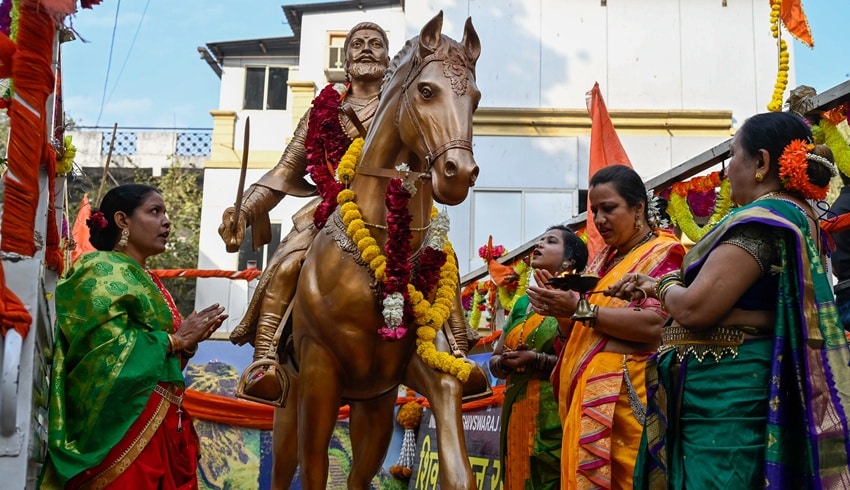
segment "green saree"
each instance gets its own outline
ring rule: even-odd
[[[117,444],[142,412],[158,381],[183,386],[184,380],[177,356],[167,356],[168,333],[174,332],[176,316],[149,274],[127,255],[115,252],[92,252],[81,257],[64,280],[56,287],[56,305],[57,319],[49,406],[48,463],[45,484],[52,481],[62,486],[73,476],[100,463],[113,446]]]
[[[779,264],[770,271],[778,275],[777,321],[772,336],[744,340],[735,351],[703,360],[692,352],[669,350],[658,356],[658,372],[648,367],[649,407],[635,475],[636,488],[850,488],[848,413],[850,409],[850,353],[820,256],[814,244],[807,217],[793,204],[780,199],[763,199],[733,211],[687,253],[682,269],[685,283],[689,284],[729,229],[748,223],[766,224],[782,235],[778,242]]]

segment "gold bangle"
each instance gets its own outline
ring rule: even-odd
[[[171,354],[175,352],[174,347],[174,339],[172,335],[171,334],[167,334],[167,338],[168,344],[166,354]]]

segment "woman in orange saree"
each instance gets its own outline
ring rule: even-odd
[[[601,488],[612,489],[630,489],[646,408],[645,369],[647,357],[656,350],[661,340],[661,330],[667,316],[657,300],[629,302],[612,297],[592,296],[591,309],[597,318],[583,322],[572,322],[571,317],[576,309],[578,298],[573,292],[538,286],[529,288],[528,295],[535,311],[559,318],[559,338],[563,346],[552,379],[563,428],[561,467],[561,489]],[[607,245],[593,259],[584,273],[601,277],[594,290],[604,290],[627,273],[636,272],[657,276],[680,268],[685,249],[671,233],[651,227],[645,186],[637,173],[625,166],[610,166],[598,171],[590,181],[589,194],[595,225]],[[535,272],[537,284],[545,284],[548,279],[546,272]]]

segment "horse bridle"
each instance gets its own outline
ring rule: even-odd
[[[456,148],[473,152],[471,141],[466,139],[452,139],[436,148],[432,148],[423,130],[418,116],[413,110],[408,91],[411,84],[418,78],[425,66],[434,61],[445,61],[449,56],[442,57],[433,52],[421,60],[415,59],[410,68],[401,87],[402,95],[402,103],[396,112],[395,121],[396,128],[400,127],[400,119],[403,108],[413,123],[417,135],[424,143],[426,152],[425,159],[425,167],[422,172],[408,171],[403,172],[405,179],[420,180],[429,180],[431,176],[431,169],[434,161],[441,155],[450,149]],[[390,169],[367,167],[360,167],[357,174],[391,178],[399,176],[399,171]],[[347,115],[352,119],[353,109],[349,110],[344,109]]]

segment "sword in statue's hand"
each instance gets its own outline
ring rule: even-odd
[[[239,227],[239,220],[241,211],[247,167],[249,150],[250,128],[250,117],[247,117],[245,121],[243,144],[243,149],[240,173],[234,209],[233,219],[231,224],[232,228],[232,237],[238,241]],[[227,248],[235,248],[236,243],[230,243]]]

